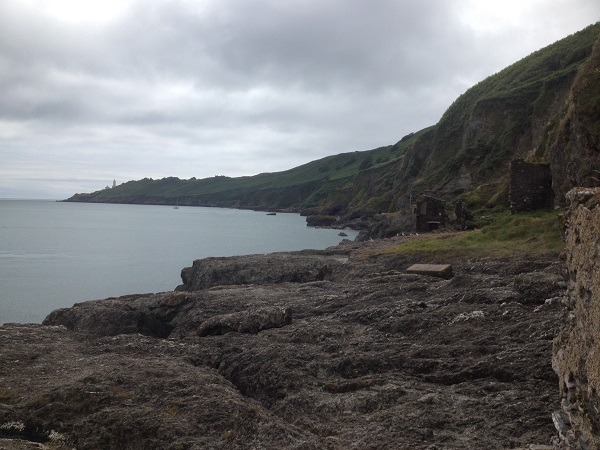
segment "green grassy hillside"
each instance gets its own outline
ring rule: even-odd
[[[249,208],[260,207],[267,208],[294,209],[320,206],[321,200],[354,180],[361,172],[384,171],[400,162],[410,144],[418,134],[408,137],[397,144],[366,151],[358,151],[329,156],[286,171],[271,173],[264,173],[253,176],[232,178],[224,176],[218,176],[210,178],[182,180],[173,176],[156,180],[147,178],[140,180],[126,182],[114,188],[101,190],[90,194],[77,194],[68,200],[73,201],[168,204],[173,203],[178,198],[181,205],[200,205],[244,207]],[[296,192],[301,192],[302,196],[292,195]]]

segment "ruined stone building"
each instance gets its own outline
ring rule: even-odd
[[[550,166],[547,164],[538,164],[528,163],[521,159],[516,159],[511,162],[510,169],[509,201],[511,212],[529,211],[553,207],[554,201],[554,193],[552,187],[552,178]]]
[[[438,229],[444,226],[447,220],[447,217],[445,211],[445,201],[433,197],[431,196],[423,195],[417,198],[415,210],[416,218],[416,232],[426,232]]]

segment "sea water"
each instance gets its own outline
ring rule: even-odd
[[[283,213],[268,215],[264,212],[215,208],[130,205],[79,203],[31,200],[0,200],[0,325],[7,322],[39,323],[54,309],[71,306],[77,302],[136,293],[162,292],[172,290],[181,283],[180,274],[182,267],[191,266],[193,260],[211,256],[227,256],[307,249],[321,249],[340,243],[339,230],[317,229],[306,226],[305,218],[297,214]],[[347,230],[348,239],[354,239],[358,232]]]

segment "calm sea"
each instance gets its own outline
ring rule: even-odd
[[[226,256],[306,249],[321,249],[340,243],[339,230],[307,228],[305,218],[295,214],[279,213],[274,216],[261,212],[228,209],[156,206],[73,203],[46,201],[0,200],[0,324],[11,322],[40,322],[54,309],[71,306],[77,302],[136,293],[171,291],[180,283],[180,271],[197,259],[210,256]],[[352,240],[356,235],[356,231],[345,231]]]

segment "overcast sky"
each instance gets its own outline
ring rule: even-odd
[[[109,184],[147,177],[203,178],[218,175],[237,176],[284,170],[328,155],[394,144],[404,135],[435,124],[454,99],[472,85],[534,51],[600,20],[600,0],[315,0],[0,0],[0,198],[66,198],[77,192],[93,192]]]

